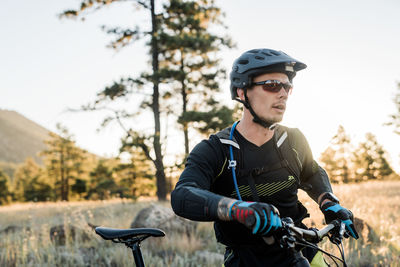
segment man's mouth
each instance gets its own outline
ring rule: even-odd
[[[286,107],[285,104],[276,104],[272,106],[274,109],[277,109],[281,111],[284,111]]]

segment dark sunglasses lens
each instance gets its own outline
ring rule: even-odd
[[[271,92],[279,92],[284,84],[275,82],[271,82],[273,83],[267,83],[262,85],[264,90]]]
[[[283,84],[284,89],[287,91],[288,91],[292,89],[292,84],[290,83],[287,83]]]

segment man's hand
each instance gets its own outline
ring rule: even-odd
[[[229,214],[231,219],[235,220],[243,224],[250,229],[251,229],[253,234],[259,234],[264,235],[271,234],[282,226],[281,220],[279,216],[279,211],[272,205],[266,203],[256,202],[250,202],[236,201],[231,205]]]
[[[354,238],[357,239],[359,238],[358,234],[354,226],[353,220],[353,215],[351,211],[349,210],[344,208],[337,203],[332,201],[326,201],[328,202],[324,202],[320,208],[323,213],[324,214],[326,223],[329,223],[334,220],[339,219],[345,224],[347,233]]]

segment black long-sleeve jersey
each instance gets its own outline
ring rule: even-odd
[[[303,134],[297,129],[288,128],[278,125],[273,138],[261,146],[257,146],[245,139],[238,131],[234,131],[235,153],[237,182],[240,194],[244,201],[259,201],[271,204],[277,207],[282,217],[291,217],[296,221],[302,221],[306,212],[303,206],[298,202],[297,193],[298,188],[308,188],[307,192],[316,202],[319,194],[332,191],[326,172],[314,161],[308,144]],[[176,214],[189,219],[200,221],[215,221],[216,236],[218,241],[231,247],[249,244],[254,245],[266,245],[260,237],[252,234],[249,229],[237,222],[219,221],[217,211],[218,203],[222,197],[238,198],[233,182],[231,170],[229,166],[228,146],[225,141],[230,127],[215,135],[211,135],[209,139],[201,142],[191,151],[184,170],[171,196],[171,204]]]

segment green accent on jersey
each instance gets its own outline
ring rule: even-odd
[[[275,182],[262,184],[257,184],[255,185],[257,193],[260,196],[270,196],[286,188],[288,188],[293,185],[296,181],[294,177],[290,175],[286,181]],[[243,186],[239,186],[239,191],[242,197],[250,197],[252,196],[252,192],[249,185],[241,185]],[[237,197],[237,194],[234,190],[231,194],[232,197]]]
[[[325,261],[323,257],[323,253],[320,251],[318,251],[314,257],[313,258],[313,259],[310,264],[310,267],[328,267],[328,266]]]
[[[223,164],[223,165],[220,172],[219,173],[216,177],[217,178],[222,175],[223,172],[225,168],[227,161],[228,161],[226,157]]]

